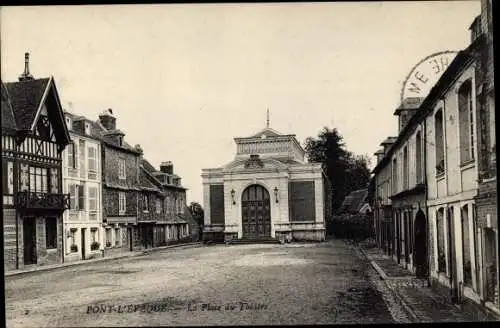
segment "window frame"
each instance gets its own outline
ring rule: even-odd
[[[97,211],[99,210],[98,203],[98,188],[94,186],[89,186],[87,187],[88,201],[88,210],[91,211]],[[95,193],[94,197],[91,196],[92,192],[91,191],[95,192]],[[94,206],[91,206],[92,202],[93,201],[95,202]]]
[[[118,199],[119,197],[118,203],[119,211],[119,215],[123,215],[126,214],[126,193],[122,191],[119,191],[118,194]]]
[[[87,158],[88,172],[97,173],[98,168],[97,157],[97,147],[96,147],[93,145],[89,145],[87,148]],[[91,164],[93,164],[94,168],[91,168]],[[91,151],[93,152],[93,156],[91,156]]]
[[[118,178],[122,180],[125,180],[126,178],[126,162],[124,158],[119,158],[118,161]]]

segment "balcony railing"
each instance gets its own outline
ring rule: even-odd
[[[35,192],[23,191],[17,193],[16,198],[16,204],[19,209],[24,210],[58,210],[63,211],[70,208],[70,194],[60,194],[41,192]]]

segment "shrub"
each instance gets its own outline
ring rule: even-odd
[[[90,247],[91,250],[98,250],[100,246],[100,243],[95,241],[93,242],[92,243]]]
[[[346,214],[342,215],[335,215],[331,217],[330,222],[330,230],[334,236],[341,238],[346,238],[358,240],[363,240],[367,238],[374,237],[374,233],[372,215],[364,215],[358,214],[354,215],[350,214]]]
[[[73,243],[70,247],[71,252],[78,252],[78,246],[74,244]]]

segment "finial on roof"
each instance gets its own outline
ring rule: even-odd
[[[19,77],[19,81],[32,80],[33,80],[33,76],[30,74],[29,69],[29,54],[27,51],[25,54],[25,66],[23,74],[22,73]]]
[[[267,116],[266,123],[266,127],[269,128],[269,110],[267,107]]]

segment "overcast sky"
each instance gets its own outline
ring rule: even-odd
[[[161,5],[2,7],[0,19],[1,41],[1,75],[3,81],[15,81],[24,68],[24,52],[29,51],[31,72],[37,78],[53,75],[64,107],[71,101],[74,112],[95,120],[103,109],[112,108],[128,143],[141,145],[148,160],[158,168],[161,161],[171,160],[188,190],[187,200],[202,202],[201,168],[220,167],[231,161],[235,152],[234,137],[249,136],[265,127],[266,108],[270,108],[270,126],[280,132],[294,134],[302,144],[307,136],[315,136],[323,126],[336,127],[343,136],[349,150],[355,153],[372,155],[386,136],[397,134],[397,119],[392,115],[398,104],[403,80],[418,61],[434,52],[463,49],[470,43],[468,27],[481,10],[479,1],[417,1],[381,3],[361,2],[332,3]]]

